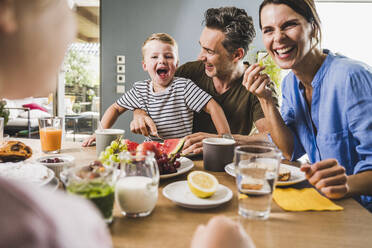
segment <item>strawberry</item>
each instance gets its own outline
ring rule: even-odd
[[[161,154],[161,149],[160,151],[161,146],[162,145],[157,142],[151,141],[147,141],[149,142],[145,142],[137,146],[137,150],[136,148],[137,153],[147,154],[145,153],[148,151],[154,152],[155,156],[155,157],[159,157]]]

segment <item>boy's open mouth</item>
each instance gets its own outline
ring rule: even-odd
[[[169,70],[165,68],[161,69],[157,69],[156,71],[160,78],[164,79],[164,77],[165,79]]]

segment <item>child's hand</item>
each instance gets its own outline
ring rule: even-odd
[[[83,145],[81,146],[85,147],[92,146],[93,142],[95,142],[96,138],[95,134],[94,134],[91,136],[81,144]]]
[[[133,119],[131,123],[130,124],[130,128],[131,132],[138,134],[141,134],[145,136],[149,136],[150,135],[158,137],[158,134],[156,126],[152,119],[149,117],[145,111],[138,109],[136,109],[133,113]]]

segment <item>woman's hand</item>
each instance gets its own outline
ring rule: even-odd
[[[140,109],[137,109],[133,111],[133,119],[131,123],[130,124],[130,128],[131,132],[144,135],[145,136],[149,136],[150,134],[154,136],[158,136],[158,134],[156,126],[152,119],[149,117],[145,111]]]
[[[327,197],[332,199],[336,199],[343,198],[349,191],[348,179],[345,173],[345,169],[334,159],[328,159],[312,164],[313,165],[307,164],[301,166],[301,171],[305,172],[306,177],[310,183],[323,193]]]
[[[259,98],[262,98],[267,100],[271,100],[272,98],[272,94],[271,90],[267,87],[270,83],[271,82],[270,78],[267,74],[263,73],[261,73],[265,68],[266,67],[262,67],[257,63],[252,65],[245,71],[242,84],[247,90]]]
[[[245,231],[241,225],[224,216],[215,216],[209,221],[207,225],[199,225],[194,233],[193,238],[191,244],[191,248],[224,248],[228,247],[241,248],[254,248],[255,246],[248,234]]]
[[[198,133],[194,133],[185,137],[185,142],[184,144],[182,153],[185,154],[193,153],[195,154],[199,154],[203,152],[203,147],[202,140],[205,138],[214,137],[218,137],[218,135],[214,134],[199,132]]]
[[[85,147],[91,146],[93,143],[94,142],[96,141],[96,135],[94,134],[92,135],[82,143],[82,146]]]

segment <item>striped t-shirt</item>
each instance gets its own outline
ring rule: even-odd
[[[145,111],[152,119],[156,125],[159,136],[164,139],[177,138],[183,137],[192,133],[193,121],[193,111],[200,112],[212,97],[197,86],[189,79],[175,77],[173,81],[164,91],[154,93],[152,82],[148,80],[136,82],[133,87],[117,100],[117,104],[120,106],[130,110],[141,109]]]

